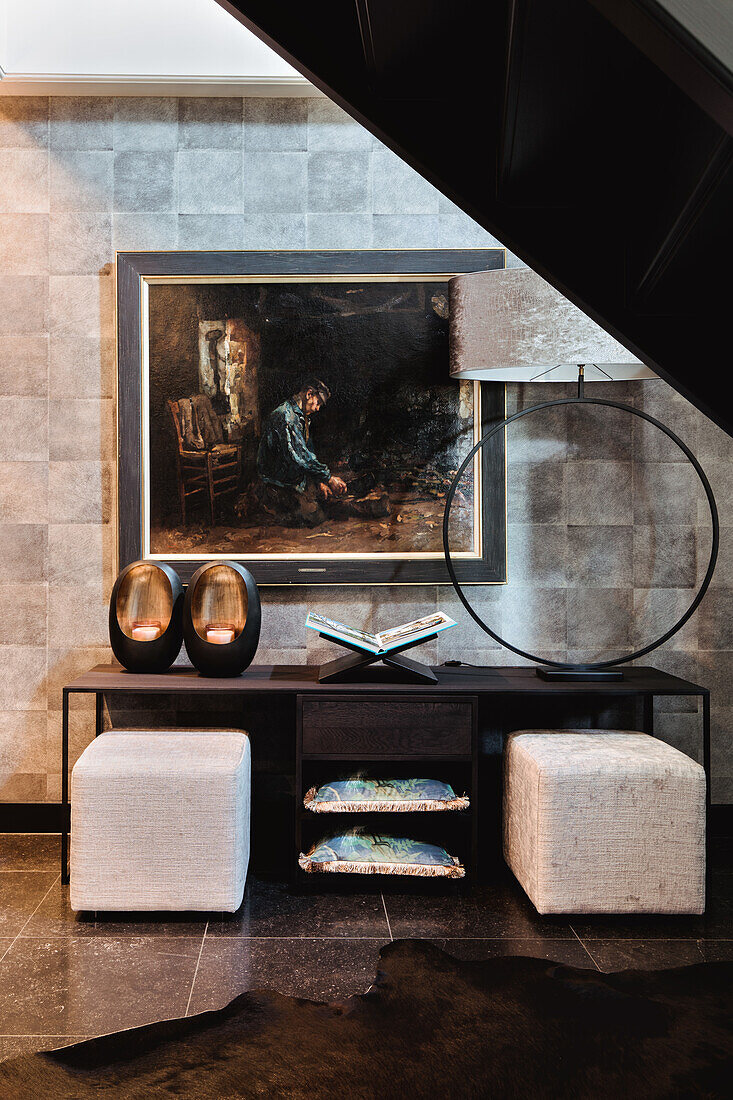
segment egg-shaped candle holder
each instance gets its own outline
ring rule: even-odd
[[[251,663],[258,646],[261,621],[261,606],[257,586],[250,572],[237,562],[216,562],[205,563],[193,576],[186,590],[183,619],[183,631],[186,650],[191,661],[201,674],[208,677],[227,677],[240,675]]]
[[[116,658],[128,671],[154,673],[164,671],[170,667],[180,651],[183,639],[183,614],[184,594],[179,575],[170,567],[159,562],[138,561],[129,565],[119,574],[112,591],[109,608],[109,632],[111,645]]]

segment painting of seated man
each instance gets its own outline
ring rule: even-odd
[[[483,431],[480,383],[451,381],[448,374],[448,279],[414,276],[388,278],[345,276],[322,281],[308,279],[172,282],[149,286],[147,415],[149,444],[149,550],[167,558],[221,554],[244,560],[376,557],[442,559],[442,514],[451,478]],[[480,555],[481,519],[479,506],[481,468],[470,466],[452,510],[452,544],[466,553]],[[199,431],[202,448],[187,445]]]

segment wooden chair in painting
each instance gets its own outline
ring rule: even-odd
[[[192,449],[185,444],[179,401],[168,399],[167,404],[173,421],[177,444],[176,458],[178,491],[183,526],[187,524],[187,512],[189,507],[208,503],[212,527],[215,521],[217,503],[238,491],[241,472],[241,444],[218,442],[203,449]],[[211,408],[211,417],[216,417]]]

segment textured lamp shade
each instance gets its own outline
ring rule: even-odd
[[[586,315],[530,269],[505,269],[459,275],[450,280],[450,373],[453,378],[504,381],[577,381],[579,364],[585,365],[585,381],[623,380],[656,377],[654,373]]]

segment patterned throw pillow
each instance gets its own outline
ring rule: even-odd
[[[353,831],[319,841],[307,855],[300,854],[299,865],[306,872],[327,872],[369,874],[373,873],[463,878],[466,872],[457,858],[452,856],[440,846],[407,838],[372,834],[362,830]]]
[[[369,779],[357,778],[336,781],[308,791],[304,799],[304,806],[313,812],[319,813],[334,812],[378,812],[464,810],[469,807],[469,799],[465,796],[457,797],[451,785],[437,780],[412,778],[402,779]]]

